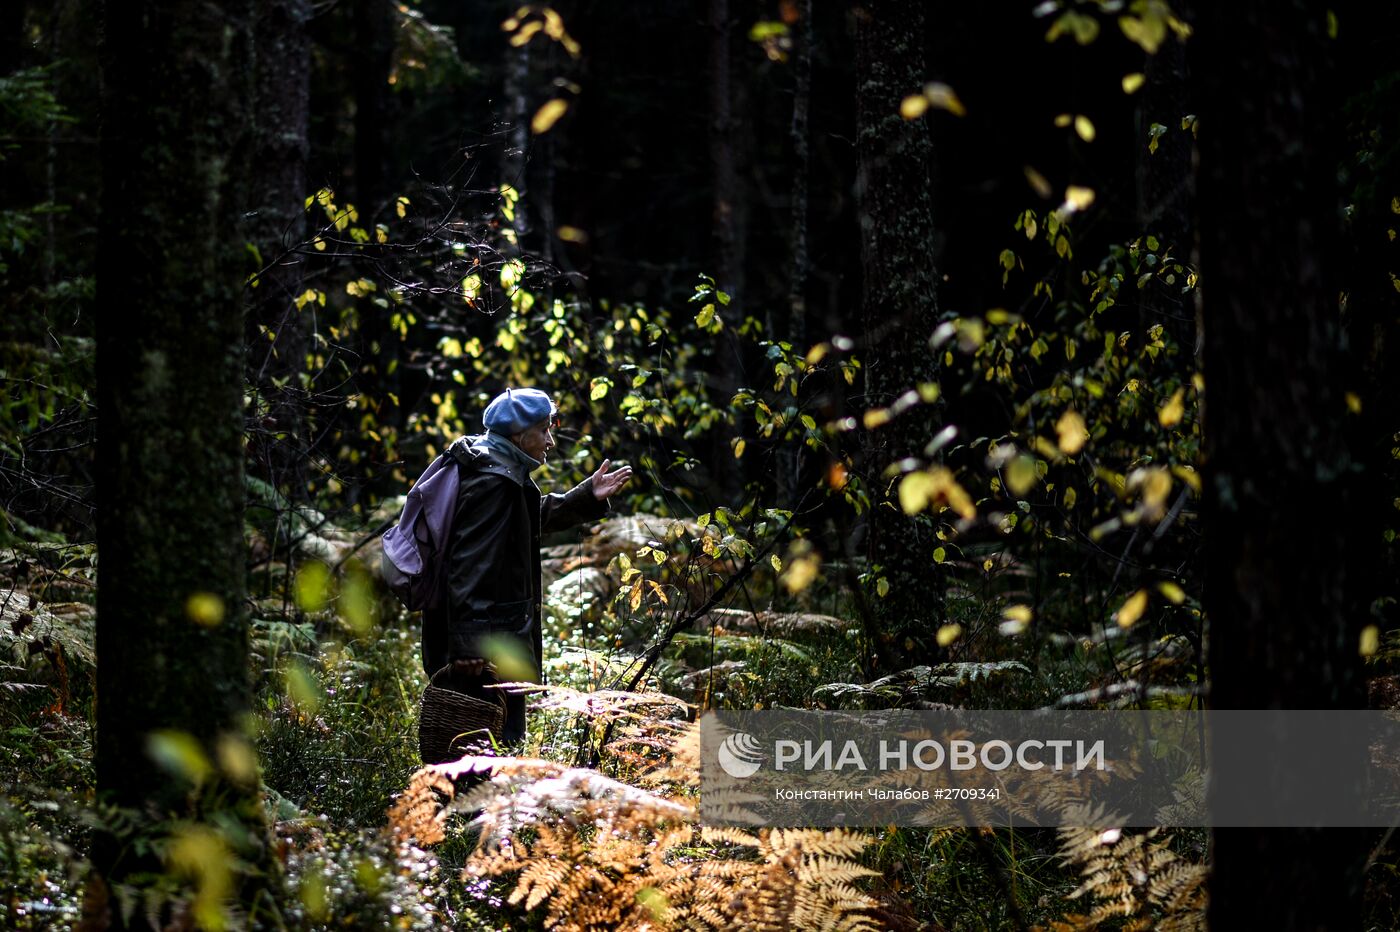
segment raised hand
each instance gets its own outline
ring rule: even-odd
[[[621,489],[630,479],[632,475],[632,468],[628,465],[621,466],[616,470],[609,472],[611,460],[606,458],[592,477],[592,490],[595,497],[600,500],[606,499]]]

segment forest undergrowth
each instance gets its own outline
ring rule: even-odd
[[[460,779],[467,764],[418,769],[415,727],[423,676],[414,621],[375,588],[363,563],[353,560],[336,572],[310,559],[294,574],[278,568],[256,606],[253,634],[257,711],[251,730],[289,897],[257,923],[288,928],[769,928],[1194,928],[1203,921],[1204,831],[1086,836],[1073,830],[918,829],[746,831],[705,828],[698,822],[698,711],[723,708],[880,708],[925,701],[964,708],[1037,708],[1091,694],[1113,668],[1092,638],[970,639],[942,666],[872,679],[863,675],[870,652],[839,588],[820,582],[794,596],[773,572],[753,574],[746,591],[753,608],[715,609],[674,640],[634,692],[614,689],[676,606],[651,597],[633,605],[625,580],[664,579],[700,537],[685,540],[673,530],[666,562],[649,559],[655,538],[618,533],[587,554],[575,544],[553,549],[546,688],[535,694],[529,736],[517,756],[476,759],[492,776]],[[139,840],[139,817],[94,806],[91,755],[91,553],[29,543],[6,553],[4,774],[3,869],[8,924],[21,929],[76,928],[82,915],[89,829],[128,817]],[[172,877],[164,899],[130,903],[180,925],[219,915],[234,929],[249,917],[200,911],[231,882],[196,847],[184,857],[165,851]],[[951,605],[966,631],[981,632],[1025,582],[1024,570],[970,565]],[[221,765],[187,745],[158,748],[171,772],[198,790],[203,773]]]

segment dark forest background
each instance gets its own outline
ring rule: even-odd
[[[1400,167],[1396,13],[1366,4],[1094,2],[931,4],[907,0],[660,3],[236,0],[215,4],[10,0],[0,14],[0,636],[5,758],[0,853],[7,921],[18,928],[191,927],[751,927],[845,921],[862,928],[1395,928],[1397,860],[1391,832],[1363,830],[914,831],[673,838],[663,808],[624,820],[629,839],[670,853],[667,865],[619,867],[585,827],[614,812],[596,797],[544,828],[523,861],[500,861],[458,820],[426,829],[442,779],[416,772],[417,622],[380,588],[377,545],[413,480],[504,386],[549,389],[563,415],[560,449],[539,485],[566,488],[611,456],[639,474],[600,533],[549,541],[548,689],[524,754],[572,775],[587,770],[693,808],[694,791],[619,746],[612,719],[578,697],[605,688],[681,701],[646,713],[649,740],[686,769],[684,723],[709,708],[1393,708],[1400,699],[1396,597]],[[540,772],[518,762],[500,770],[502,791],[532,793]],[[1348,749],[1337,785],[1356,794],[1364,750]],[[744,883],[779,892],[741,907]]]

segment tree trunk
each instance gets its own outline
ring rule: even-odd
[[[768,331],[772,339],[787,339],[799,352],[807,347],[807,309],[806,292],[809,274],[808,233],[808,192],[810,164],[809,124],[813,30],[811,0],[798,0],[795,4],[794,42],[792,56],[794,80],[793,105],[790,132],[793,155],[790,199],[792,224],[790,274],[786,314],[781,313],[782,305],[774,301],[768,316]],[[801,494],[806,447],[799,444],[783,444],[776,449],[778,501],[785,503],[798,501]]]
[[[1205,607],[1209,624],[1210,700],[1214,708],[1363,708],[1359,639],[1362,617],[1357,576],[1347,562],[1345,542],[1353,526],[1357,473],[1345,440],[1347,366],[1342,347],[1336,264],[1340,235],[1335,88],[1332,83],[1333,42],[1326,37],[1326,11],[1321,4],[1252,2],[1205,7],[1199,35],[1202,88],[1200,204],[1205,376]],[[1351,929],[1359,924],[1361,836],[1353,830],[1216,829],[1209,917],[1212,928]],[[1248,768],[1215,767],[1214,778],[1223,785],[1272,768],[1285,792],[1291,761],[1282,754],[1277,761],[1252,761]],[[1361,792],[1353,777],[1364,766],[1364,748],[1343,748],[1336,761],[1339,793]],[[1215,748],[1217,765],[1230,749]]]
[[[251,157],[252,0],[226,0],[221,4],[132,3],[108,9],[104,57],[103,190],[98,267],[97,341],[99,594],[96,759],[97,789],[102,800],[141,813],[144,832],[163,831],[148,820],[209,819],[209,825],[243,825],[243,832],[221,831],[223,841],[250,868],[234,881],[248,911],[259,883],[249,878],[271,869],[257,781],[215,765],[198,790],[156,764],[148,749],[154,731],[174,731],[192,737],[209,762],[230,761],[229,748],[249,749],[245,718],[251,708],[244,582],[242,418],[244,234],[240,227]],[[93,860],[107,886],[140,884],[142,871],[160,867],[128,840],[98,833]],[[116,903],[109,901],[114,928],[124,926]],[[141,908],[130,922],[145,927]]]
[[[395,7],[389,0],[353,0],[353,28],[357,58],[352,77],[352,87],[355,100],[354,159],[356,205],[366,221],[384,209],[389,195],[387,168],[388,136],[392,128],[392,101],[389,80],[392,68],[396,29]]]
[[[925,80],[925,5],[918,0],[879,0],[862,4],[856,16],[857,191],[864,287],[863,314],[866,344],[861,355],[866,366],[867,408],[883,407],[920,383],[935,380],[938,368],[925,343],[937,321],[937,283],[931,255],[934,233],[931,188],[932,143],[926,120],[904,120],[899,113],[903,97],[921,87]],[[936,543],[931,523],[924,517],[908,518],[886,490],[885,467],[906,457],[919,457],[936,432],[933,409],[918,405],[866,436],[866,474],[873,505],[869,514],[869,577],[873,584],[883,577],[890,584],[886,596],[870,595],[876,630],[871,633],[882,664],[894,667],[929,661],[935,656],[934,636],[945,615],[942,577],[932,556]]]
[[[711,0],[709,8],[710,48],[710,155],[714,186],[712,216],[716,266],[715,276],[719,289],[730,294],[734,301],[731,307],[742,308],[743,274],[743,258],[740,207],[742,199],[739,187],[733,112],[732,65],[732,25],[728,0]]]
[[[250,337],[252,382],[263,399],[266,419],[253,434],[262,441],[249,454],[264,466],[271,484],[286,489],[295,503],[306,493],[306,391],[301,382],[310,341],[309,318],[295,303],[304,288],[304,261],[291,250],[308,238],[304,200],[308,194],[305,169],[308,152],[310,74],[309,0],[259,0],[255,37],[257,53],[257,122],[252,235],[266,269],[255,287]]]
[[[809,271],[808,236],[808,190],[810,170],[809,118],[811,91],[811,71],[814,35],[812,0],[797,0],[795,6],[797,19],[793,49],[794,95],[790,133],[793,150],[793,167],[791,195],[792,250],[788,304],[789,318],[785,331],[795,347],[801,348],[806,341],[806,290]],[[770,326],[772,334],[779,334],[778,326]]]
[[[1196,112],[1190,101],[1186,43],[1171,35],[1156,53],[1146,56],[1144,85],[1138,111],[1137,158],[1137,211],[1140,231],[1156,236],[1160,243],[1158,255],[1169,253],[1181,262],[1189,259],[1193,245],[1191,220],[1194,183],[1193,136],[1182,125],[1183,116]],[[1155,324],[1162,324],[1188,357],[1196,356],[1198,335],[1193,307],[1183,302],[1179,283],[1170,287],[1155,280],[1142,292],[1140,334]],[[1156,138],[1155,151],[1149,149],[1151,124],[1166,126],[1166,131]]]

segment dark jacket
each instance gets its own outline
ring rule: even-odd
[[[423,613],[423,661],[430,675],[451,660],[482,656],[476,644],[480,634],[509,634],[520,638],[528,645],[538,672],[542,657],[542,598],[540,546],[542,534],[605,516],[608,504],[593,497],[591,478],[563,494],[543,495],[522,466],[483,446],[469,446],[463,437],[448,450],[459,462],[460,484],[445,568],[445,595],[440,607]]]

